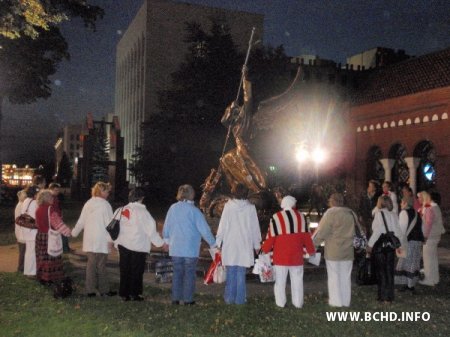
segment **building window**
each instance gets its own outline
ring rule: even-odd
[[[432,143],[428,141],[423,141],[418,144],[414,150],[414,157],[420,158],[419,165],[417,169],[417,186],[416,190],[419,191],[428,190],[436,186],[436,152],[434,147]]]
[[[395,144],[391,149],[389,153],[389,158],[394,160],[394,165],[392,169],[391,176],[391,181],[396,184],[397,188],[397,193],[399,193],[401,189],[404,185],[409,185],[409,169],[407,164],[405,160],[406,155],[407,155],[405,146],[402,144]]]

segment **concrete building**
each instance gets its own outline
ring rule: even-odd
[[[121,137],[120,128],[118,117],[111,114],[101,120],[94,120],[91,114],[88,114],[85,126],[86,131],[82,136],[83,153],[76,159],[74,167],[74,181],[72,185],[72,195],[82,199],[88,198],[93,184],[93,172],[94,166],[99,164],[95,162],[95,148],[98,143],[97,136],[98,132],[103,132],[106,142],[107,161],[100,165],[106,165],[106,170],[107,180],[112,186],[111,196],[113,200],[125,200],[128,191],[126,186],[125,173],[126,166],[123,157],[123,137]]]
[[[171,84],[171,74],[176,71],[188,51],[188,45],[184,42],[185,34],[185,22],[197,22],[207,31],[211,23],[211,19],[220,20],[229,27],[234,40],[239,49],[246,50],[252,27],[256,27],[255,40],[261,39],[263,31],[263,15],[228,10],[165,0],[145,0],[138,13],[117,45],[116,56],[116,80],[115,113],[119,118],[125,143],[124,152],[125,159],[129,161],[137,146],[142,146],[142,137],[140,127],[152,114],[158,113],[157,100],[158,91],[169,88]]]
[[[82,145],[82,140],[83,128],[81,124],[74,124],[65,126],[60,134],[60,136],[54,146],[56,153],[56,158],[57,166],[60,161],[63,153],[65,151],[72,165],[77,157],[81,157],[83,152]]]

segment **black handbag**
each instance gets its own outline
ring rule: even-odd
[[[363,253],[357,254],[356,261],[356,283],[359,285],[372,285],[377,283],[377,281],[375,269],[375,265],[371,257],[366,256],[365,252],[361,252]]]
[[[106,228],[107,231],[110,235],[112,240],[114,241],[118,238],[120,231],[120,223],[122,212],[123,207],[119,209],[118,212],[120,212],[120,216],[119,219],[116,219],[117,212],[114,214],[113,218]]]
[[[400,239],[395,236],[394,232],[388,230],[386,223],[385,217],[383,212],[381,210],[381,213],[386,231],[386,233],[381,234],[379,238],[375,244],[373,249],[374,253],[382,253],[396,250],[396,249],[400,248],[401,244]]]

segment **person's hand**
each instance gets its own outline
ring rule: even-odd
[[[168,252],[169,250],[169,245],[166,243],[164,243],[162,247],[162,249],[164,252]]]
[[[367,255],[371,255],[372,251],[372,247],[368,246],[366,248],[366,253]]]

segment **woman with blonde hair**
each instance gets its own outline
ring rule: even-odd
[[[91,197],[84,205],[80,216],[72,232],[72,237],[77,237],[80,232],[84,229],[83,244],[83,250],[87,255],[86,280],[85,284],[87,296],[92,297],[96,296],[96,290],[98,290],[101,296],[113,296],[118,293],[110,291],[107,275],[106,264],[109,251],[109,245],[112,241],[110,236],[106,230],[107,226],[113,217],[112,207],[107,200],[112,186],[109,183],[97,182],[92,189]]]
[[[395,258],[395,249],[378,249],[380,246],[380,237],[388,231],[393,233],[400,241],[402,237],[398,222],[398,217],[393,211],[392,213],[393,207],[392,199],[387,195],[383,195],[378,198],[377,207],[378,210],[375,215],[372,225],[372,235],[369,240],[367,250],[368,254],[373,253],[375,259],[378,287],[378,301],[389,303],[394,300],[394,280]]]
[[[432,198],[428,192],[423,191],[419,193],[423,202],[423,205],[421,210],[422,218],[422,227],[425,240],[423,247],[424,279],[418,282],[420,284],[429,286],[433,286],[439,283],[439,268],[437,247],[441,238],[441,235],[445,233],[442,215],[439,205]]]
[[[195,304],[194,297],[195,288],[196,268],[199,254],[201,239],[202,238],[208,243],[211,248],[215,247],[215,240],[207,223],[204,216],[201,212],[194,204],[194,200],[195,192],[191,185],[181,185],[178,190],[177,197],[178,202],[172,204],[166,216],[163,231],[163,238],[165,243],[169,245],[169,254],[172,258],[173,264],[172,295],[172,304],[179,304],[182,300],[186,306]]]
[[[47,253],[48,249],[48,234],[50,227],[68,238],[71,234],[71,230],[63,222],[57,211],[52,208],[53,200],[53,195],[51,190],[42,190],[38,193],[36,202],[38,206],[36,213],[36,224],[38,228],[38,232],[36,236],[36,253],[37,271],[36,278],[43,284],[50,284],[56,281],[62,280],[64,276],[62,254],[56,257],[51,256]]]

